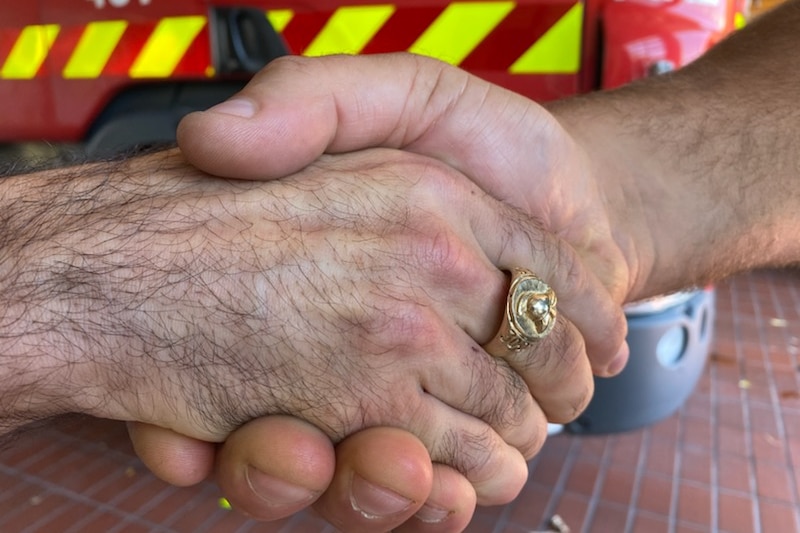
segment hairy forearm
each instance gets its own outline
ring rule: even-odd
[[[103,205],[95,197],[106,187],[105,176],[96,174],[96,168],[81,167],[74,169],[8,177],[0,181],[0,233],[3,237],[0,243],[0,292],[4,303],[0,317],[2,390],[0,396],[0,430],[10,430],[33,421],[78,409],[77,399],[88,392],[72,385],[84,381],[79,376],[86,367],[76,348],[89,325],[79,311],[92,297],[91,278],[79,276],[78,257],[89,253],[76,254],[78,246],[71,239],[85,230],[90,221],[85,216],[93,210],[87,202]]]
[[[618,237],[629,252],[638,276],[630,298],[635,298],[716,279],[743,269],[782,265],[800,260],[800,108],[795,100],[800,82],[800,3],[793,1],[726,40],[697,62],[672,75],[650,79],[618,90],[558,104],[552,110],[586,149],[595,164],[610,207],[617,219]]]
[[[167,375],[156,370],[169,358],[172,372],[182,363],[191,366],[191,339],[179,334],[181,292],[192,286],[184,281],[210,272],[194,264],[205,245],[197,239],[212,241],[213,217],[202,194],[205,178],[188,170],[179,157],[165,153],[125,162],[89,165],[5,178],[0,183],[0,294],[4,303],[0,316],[0,432],[37,420],[71,411],[123,418],[132,404],[154,412],[159,408],[145,405],[149,401],[163,401],[170,396],[136,398],[142,384]],[[198,290],[194,296],[199,306],[211,296]]]

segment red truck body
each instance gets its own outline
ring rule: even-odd
[[[315,55],[334,53],[376,53],[406,50],[438,57],[489,80],[542,102],[600,88],[619,86],[665,65],[679,67],[691,61],[735,28],[743,13],[738,0],[492,0],[488,1],[402,0],[392,4],[366,0],[40,0],[36,2],[3,2],[0,8],[0,142],[34,141],[82,141],[98,130],[98,122],[111,120],[109,108],[117,99],[135,89],[189,83],[194,89],[227,80],[243,80],[277,53],[260,51],[247,61],[236,55],[251,56],[253,34],[270,31],[285,53]],[[150,96],[142,106],[166,106]],[[198,107],[212,103],[194,97]],[[193,105],[183,103],[182,111],[189,111]]]

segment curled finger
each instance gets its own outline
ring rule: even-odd
[[[311,505],[327,488],[333,476],[334,466],[334,449],[328,437],[316,428],[298,419],[277,415],[253,420],[236,430],[221,447],[218,453],[216,467],[217,481],[223,493],[234,509],[258,520],[270,521],[286,517]]]
[[[627,359],[627,347],[625,343],[627,324],[622,308],[569,244],[544,229],[534,220],[512,207],[492,199],[485,199],[490,206],[494,202],[495,208],[481,212],[485,219],[473,225],[476,237],[492,263],[502,270],[511,273],[521,266],[533,272],[552,289],[557,296],[559,312],[568,317],[578,329],[584,340],[584,348],[594,372],[602,376],[612,375],[620,370]],[[488,321],[482,330],[475,331],[474,337],[483,343],[488,342],[500,327],[502,314],[497,313],[495,321]]]
[[[394,428],[378,428],[364,430],[345,439],[336,447],[336,470],[329,488],[314,505],[315,510],[342,531],[357,532],[371,532],[388,531],[405,522],[422,508],[430,493],[433,479],[433,468],[423,443],[407,432]]]
[[[466,478],[455,470],[445,465],[433,464],[433,482],[431,491],[424,505],[419,509],[415,515],[394,530],[398,533],[458,533],[465,530],[474,514],[476,503],[476,495],[474,489]]]

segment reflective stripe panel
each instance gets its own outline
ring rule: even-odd
[[[267,20],[295,51],[314,56],[331,53],[357,53],[406,49],[471,69],[507,68],[511,74],[573,74],[580,69],[583,4],[554,4],[552,8],[531,11],[526,4],[517,6],[516,0],[461,0],[447,5],[442,9],[434,7],[397,7],[389,4],[346,6],[331,12],[296,12],[290,8],[265,11]],[[0,79],[31,79],[45,69],[65,79],[94,79],[107,74],[117,76],[126,74],[133,78],[161,78],[190,75],[215,75],[208,65],[210,51],[204,30],[208,24],[207,17],[201,15],[172,17],[138,23],[122,20],[91,21],[84,27],[62,28],[58,25],[31,25],[5,33],[3,51],[8,54],[0,59]],[[505,46],[503,39],[514,39]],[[47,62],[52,53],[53,63]]]
[[[577,3],[518,59],[509,67],[509,72],[516,74],[569,74],[578,72],[580,65],[583,13],[583,3]]]
[[[132,78],[160,78],[169,77],[173,72],[194,40],[206,24],[206,16],[187,16],[185,17],[170,17],[162,19],[158,24],[130,69],[129,74]]]
[[[63,71],[63,77],[67,79],[91,79],[99,77],[128,25],[126,21],[112,21],[93,22],[87,25],[75,49]]]
[[[45,60],[60,30],[58,25],[52,24],[48,25],[34,25],[25,27],[17,39],[0,72],[0,78],[9,79],[31,79],[35,77]]]
[[[395,7],[391,5],[376,5],[372,6],[359,6],[343,7],[336,10],[320,32],[302,53],[307,56],[317,56],[336,53],[357,54],[364,48],[395,11]]]
[[[286,27],[294,16],[294,11],[287,9],[283,9],[281,10],[273,10],[267,11],[266,16],[268,20],[277,33],[281,33]]]
[[[411,46],[408,51],[437,58],[455,65],[460,64],[511,11],[515,6],[515,2],[509,1],[499,2],[456,2],[449,5],[433,23]]]

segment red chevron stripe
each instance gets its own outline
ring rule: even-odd
[[[73,26],[63,27],[63,25],[49,53],[43,68],[60,76],[83,33],[85,26]]]
[[[323,12],[306,12],[296,13],[285,29],[282,34],[292,53],[301,54],[309,45],[322,29],[332,14],[331,10]]]
[[[439,7],[422,7],[398,9],[364,49],[361,53],[379,53],[401,51],[406,51],[433,22],[443,10],[445,6]]]
[[[575,4],[574,0],[555,2],[543,5],[539,3],[535,4],[519,5],[481,43],[460,65],[464,69],[471,70],[490,69],[507,70],[514,62],[552,27]]]
[[[205,75],[207,68],[212,67],[212,62],[210,54],[211,46],[209,34],[209,28],[207,24],[206,27],[199,33],[186,52],[181,60],[176,66],[172,76],[190,76]]]
[[[138,56],[154,29],[157,21],[151,21],[150,23],[144,24],[131,24],[127,27],[109,60],[103,72],[103,76],[128,76],[130,68]]]
[[[2,28],[0,31],[0,67],[2,66],[8,56],[21,33],[22,28],[17,28],[13,29],[7,28]]]

